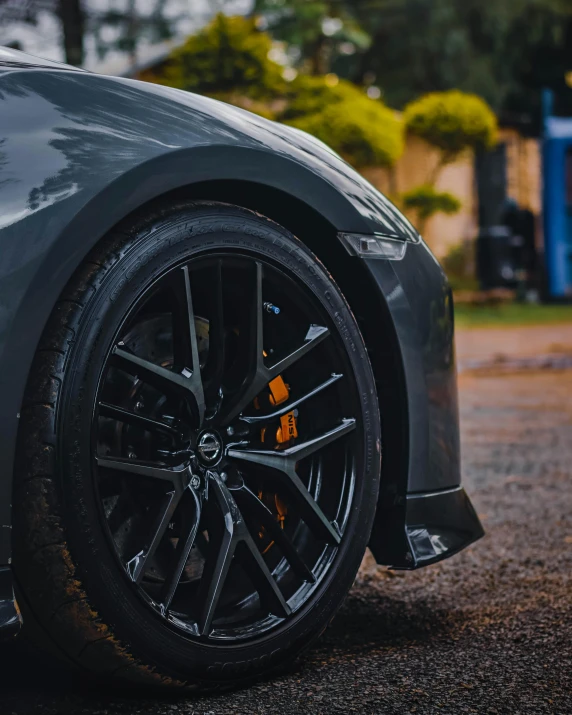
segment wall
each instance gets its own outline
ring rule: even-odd
[[[445,167],[440,174],[436,185],[439,190],[450,192],[459,198],[462,204],[461,212],[453,216],[435,215],[426,225],[424,237],[437,257],[442,258],[455,245],[462,241],[474,239],[478,233],[477,198],[473,154],[468,152],[455,163]],[[515,130],[501,130],[499,140],[507,143],[507,193],[522,206],[530,209],[538,216],[541,210],[541,160],[539,142],[533,139],[522,138]],[[420,138],[408,137],[404,154],[392,170],[376,168],[366,169],[362,172],[376,187],[393,199],[408,190],[426,182],[438,160],[439,153]],[[408,216],[415,225],[414,213]]]

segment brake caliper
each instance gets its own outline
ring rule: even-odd
[[[275,437],[277,445],[285,443],[298,436],[295,411],[291,411],[280,417],[280,425],[277,429]],[[270,394],[268,398],[271,405],[277,406],[288,400],[289,396],[289,389],[282,376],[278,376],[269,383]],[[265,496],[270,497],[274,503],[273,505],[276,511],[276,518],[282,528],[284,528],[284,524],[287,513],[287,506],[277,494],[271,495],[264,495],[262,489],[259,492],[259,498],[265,502]],[[266,553],[273,545],[275,541],[271,541],[263,549],[262,553]],[[263,526],[259,534],[260,538],[264,540],[266,537],[266,531]],[[264,442],[266,429],[264,427],[261,432],[261,441]],[[259,407],[258,401],[255,401],[255,407]]]
[[[280,426],[277,430],[276,435],[276,440],[279,445],[298,436],[295,412],[291,411],[280,417]],[[282,376],[278,376],[269,383],[270,394],[269,399],[272,405],[277,406],[281,404],[287,400],[289,396],[289,390]]]

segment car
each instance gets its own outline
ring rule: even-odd
[[[445,274],[418,232],[393,204],[323,143],[306,134],[206,97],[120,77],[108,77],[5,49],[0,50],[0,631],[7,636],[22,628],[45,647],[88,672],[144,685],[205,690],[246,682],[287,664],[324,631],[351,587],[367,546],[382,566],[411,570],[445,559],[483,536],[482,526],[461,484],[452,294]]]

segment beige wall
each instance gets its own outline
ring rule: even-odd
[[[478,230],[477,200],[473,153],[468,152],[460,160],[442,169],[436,185],[439,190],[450,192],[459,198],[462,204],[461,212],[453,216],[435,215],[426,225],[424,237],[437,257],[444,257],[452,247],[461,241],[475,238]],[[516,199],[520,205],[531,210],[538,215],[541,209],[541,161],[538,141],[520,137],[516,131],[502,130],[499,140],[507,143],[507,176],[509,196]],[[439,156],[438,152],[421,139],[408,137],[404,154],[392,170],[375,168],[363,170],[363,175],[393,200],[406,191],[427,182]],[[415,224],[415,214],[408,216]]]
[[[521,137],[515,130],[502,130],[500,134],[500,140],[507,144],[507,167],[508,195],[516,200],[520,206],[532,210],[536,215],[540,215],[542,206],[541,157],[540,144],[538,140]]]

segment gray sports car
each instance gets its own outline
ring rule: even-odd
[[[345,597],[368,545],[380,565],[413,570],[446,558],[482,536],[482,527],[461,485],[452,297],[444,273],[419,234],[390,202],[326,146],[310,136],[208,98],[123,78],[101,76],[0,48],[0,631],[11,634],[21,627],[87,671],[142,683],[209,688],[245,681],[287,662],[322,633]]]

